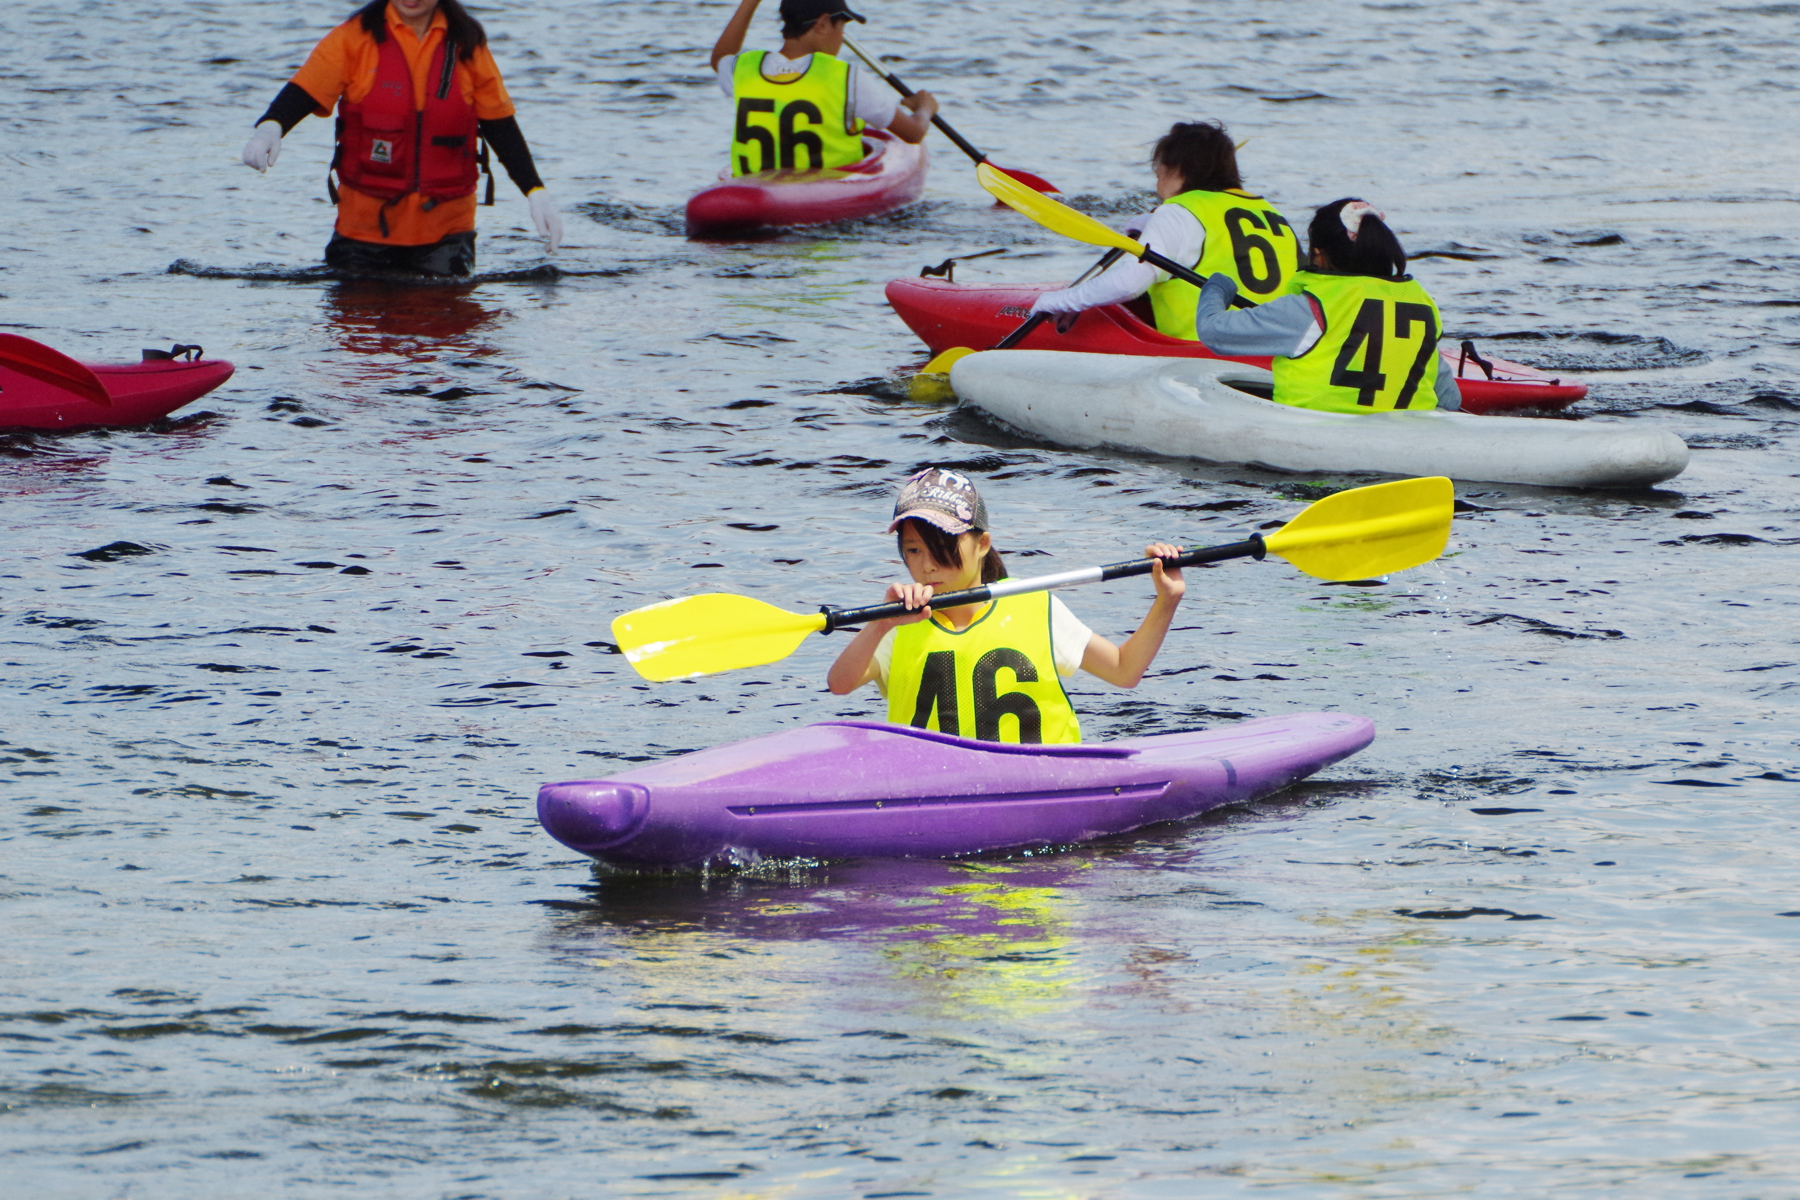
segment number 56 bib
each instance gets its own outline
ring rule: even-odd
[[[762,75],[766,51],[740,53],[732,77],[736,115],[731,160],[734,177],[772,170],[836,168],[850,165],[864,157],[861,137],[862,121],[850,116],[850,66],[830,54],[813,53],[805,72],[776,81]]]
[[[1435,408],[1441,325],[1438,309],[1426,291],[1409,274],[1397,280],[1307,270],[1299,275],[1301,290],[1318,302],[1325,319],[1324,335],[1300,357],[1274,359],[1274,400],[1283,404],[1339,412],[1362,412]]]

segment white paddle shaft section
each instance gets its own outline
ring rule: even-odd
[[[1055,574],[1019,580],[1005,580],[986,585],[990,599],[996,599],[1039,591],[1053,590],[1103,581],[1105,567],[1094,566]]]
[[[1034,592],[1052,590],[1150,573],[1157,560],[1146,557],[1122,562],[1018,580],[1004,580],[971,589],[934,596],[929,604],[936,609],[951,608]],[[1248,540],[1222,546],[1185,550],[1167,563],[1175,567],[1240,557],[1263,558],[1265,550],[1264,540],[1258,535],[1252,535]],[[905,615],[912,611],[899,601],[855,609],[837,609],[827,606],[822,609],[825,621],[823,632]]]

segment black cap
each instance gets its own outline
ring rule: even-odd
[[[820,16],[844,17],[860,23],[867,23],[865,18],[847,8],[838,0],[781,0],[780,15],[785,25],[812,25]]]

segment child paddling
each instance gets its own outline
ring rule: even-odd
[[[1240,307],[1267,302],[1295,291],[1294,276],[1301,264],[1298,240],[1290,223],[1266,200],[1244,190],[1231,136],[1219,122],[1176,123],[1154,146],[1152,157],[1159,206],[1146,217],[1134,218],[1125,228],[1142,243],[1205,277],[1220,271],[1238,283]],[[1031,313],[1068,314],[1149,295],[1158,331],[1172,337],[1195,341],[1194,316],[1200,289],[1148,263],[1129,259],[1086,282],[1040,295],[1032,306]]]
[[[1310,267],[1298,273],[1298,291],[1250,310],[1228,311],[1238,285],[1228,274],[1212,274],[1198,298],[1195,332],[1209,348],[1224,355],[1273,355],[1274,401],[1285,404],[1345,413],[1461,407],[1460,391],[1450,372],[1441,369],[1438,343],[1442,325],[1434,300],[1406,271],[1407,255],[1382,215],[1362,199],[1344,198],[1318,208],[1309,227]]]
[[[730,166],[734,177],[773,170],[837,168],[849,166],[866,156],[860,132],[865,128],[886,129],[907,143],[919,144],[929,132],[938,104],[928,92],[916,92],[898,102],[884,91],[880,81],[837,58],[848,22],[866,20],[837,0],[780,0],[783,42],[779,52],[741,51],[760,0],[742,0],[713,48],[710,61],[720,85],[736,107]]]
[[[1120,688],[1135,688],[1160,648],[1185,589],[1180,569],[1166,569],[1160,560],[1180,554],[1179,547],[1160,542],[1146,547],[1145,555],[1159,560],[1153,569],[1156,598],[1138,630],[1121,646],[1091,631],[1049,592],[1037,592],[936,612],[929,606],[932,595],[967,589],[1006,577],[1001,557],[993,548],[984,501],[966,476],[932,467],[910,477],[901,490],[888,531],[894,534],[913,582],[891,584],[885,598],[917,610],[910,616],[868,623],[837,658],[828,675],[829,690],[843,696],[873,681],[887,698],[889,721],[983,740],[1032,744],[1079,742],[1079,722],[1060,679],[1080,668]]]

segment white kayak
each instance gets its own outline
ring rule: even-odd
[[[1274,379],[1269,371],[1226,361],[1029,350],[975,352],[954,363],[950,379],[957,398],[1019,430],[1073,448],[1110,447],[1221,462],[1257,464],[1293,471],[1367,471],[1409,476],[1443,475],[1462,480],[1593,488],[1646,486],[1677,476],[1688,464],[1689,449],[1679,436],[1625,420],[1591,419],[1576,422],[1431,410],[1344,414],[1280,405],[1266,398]]]

